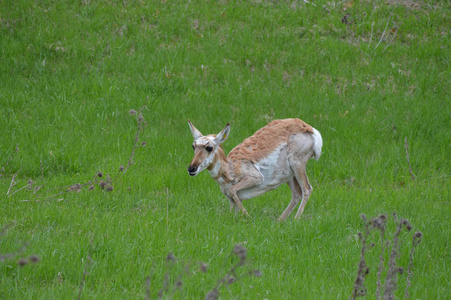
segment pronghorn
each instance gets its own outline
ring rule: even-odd
[[[230,201],[230,210],[240,208],[243,213],[249,216],[241,201],[252,198],[274,189],[287,182],[292,192],[292,200],[280,217],[279,221],[286,219],[296,206],[302,197],[302,201],[295,217],[299,218],[303,211],[312,191],[306,172],[307,161],[311,158],[318,160],[321,154],[322,142],[321,134],[315,129],[299,119],[285,119],[283,120],[275,120],[259,130],[236,147],[226,156],[220,144],[226,140],[230,131],[230,123],[218,134],[204,136],[189,120],[188,123],[194,139],[193,147],[194,151],[194,157],[188,168],[189,176],[195,176],[205,169],[209,171],[210,175],[220,186],[221,191]]]

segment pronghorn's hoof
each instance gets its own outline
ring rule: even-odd
[[[243,215],[248,216],[246,217],[250,217],[249,213],[244,209],[244,206],[242,210],[241,210]]]

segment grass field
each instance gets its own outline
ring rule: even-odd
[[[374,1],[161,1],[16,1],[0,0],[0,167],[0,224],[4,231],[0,239],[0,255],[15,254],[0,261],[0,299],[123,299],[156,298],[165,281],[174,289],[182,273],[182,287],[164,295],[178,299],[202,299],[238,260],[230,253],[237,243],[247,248],[247,266],[238,269],[239,281],[219,288],[220,299],[348,299],[352,291],[362,248],[357,234],[364,229],[360,214],[370,217],[394,212],[410,221],[414,230],[425,234],[415,253],[410,299],[450,299],[451,165],[450,161],[451,137],[451,6],[449,1],[378,0]],[[204,134],[217,133],[230,121],[231,135],[223,145],[227,152],[273,119],[300,118],[320,131],[324,142],[322,158],[308,163],[307,172],[314,189],[301,219],[276,222],[292,197],[288,185],[243,203],[252,218],[229,212],[229,204],[207,172],[191,179],[186,170],[192,158],[192,137],[186,120],[190,119]],[[366,279],[369,299],[375,299],[378,257],[377,246],[366,256],[370,271]],[[407,268],[413,233],[402,232],[398,263]],[[33,254],[40,258],[38,264],[21,267],[16,262]],[[397,298],[403,298],[407,272],[399,276]],[[99,187],[100,180],[110,181],[112,192]],[[200,272],[197,262],[208,263],[208,272]],[[248,270],[259,269],[261,276],[245,276]],[[133,109],[141,113],[144,120],[128,113]],[[380,240],[375,232],[371,237],[376,246]],[[178,260],[165,262],[169,252]],[[91,177],[95,179],[94,190],[89,189]],[[396,225],[389,219],[390,233]],[[185,273],[186,264],[192,267]]]

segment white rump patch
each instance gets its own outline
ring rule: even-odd
[[[314,142],[313,149],[315,161],[316,160],[320,159],[322,147],[323,143],[321,135],[319,131],[318,132],[315,128],[311,128],[313,129],[313,133],[312,135]]]

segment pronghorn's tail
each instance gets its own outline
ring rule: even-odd
[[[321,154],[322,145],[323,143],[322,138],[320,132],[313,128],[313,132],[312,136],[314,141],[313,148],[314,156],[315,160],[318,160],[320,158]]]

